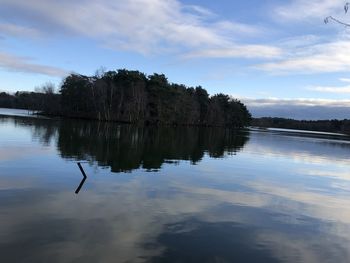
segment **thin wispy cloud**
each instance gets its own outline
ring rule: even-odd
[[[183,58],[232,58],[236,57],[247,58],[276,58],[280,57],[283,51],[279,48],[270,46],[258,45],[231,45],[230,47],[220,48],[202,49],[202,50],[190,52],[184,55]]]
[[[339,80],[342,82],[348,82],[346,83],[350,82],[350,78],[340,78]]]
[[[33,61],[33,59],[26,57],[21,57],[9,54],[2,52],[0,52],[0,68],[16,72],[31,73],[46,75],[54,77],[63,77],[67,75],[69,71],[56,67],[38,64]]]
[[[40,32],[37,30],[33,28],[28,27],[14,24],[6,23],[0,23],[0,35],[6,35],[18,37],[25,37],[36,38],[40,36]]]
[[[334,86],[321,86],[309,87],[307,88],[308,90],[320,92],[333,93],[343,94],[350,93],[350,85],[345,86],[340,87]]]
[[[350,86],[348,83],[347,85],[339,86],[312,86],[305,88],[308,90],[314,91],[327,93],[344,94],[350,93]],[[350,79],[346,78],[340,78],[339,80],[342,82],[349,83],[350,81]]]
[[[281,47],[286,50],[290,49],[294,49],[306,47],[313,45],[316,45],[320,43],[328,41],[328,39],[317,35],[312,34],[308,34],[306,35],[299,35],[291,37],[284,38],[278,41],[277,40],[277,45]]]
[[[217,15],[210,10],[206,8],[196,5],[185,5],[183,9],[186,10],[186,9],[191,11],[195,11],[197,13],[201,15],[203,15],[207,17],[211,17],[213,18]]]

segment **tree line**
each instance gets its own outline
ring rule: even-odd
[[[72,74],[64,79],[57,95],[47,90],[43,92],[18,92],[14,95],[0,94],[0,107],[11,107],[40,110],[44,113],[69,117],[93,119],[104,121],[115,121],[129,123],[160,124],[171,125],[192,125],[215,126],[243,127],[248,125],[251,119],[251,115],[243,103],[224,94],[209,95],[206,90],[199,86],[195,88],[169,82],[164,74],[155,74],[148,76],[141,72],[122,69],[115,71],[110,71],[92,76],[86,76],[78,74]]]
[[[54,115],[60,114],[60,94],[37,92],[22,92],[18,91],[14,94],[11,94],[3,92],[0,93],[0,108],[7,108],[24,109],[32,111],[39,111]]]
[[[342,120],[335,120],[337,119],[329,120],[298,120],[282,118],[277,118],[265,117],[263,118],[254,118],[252,121],[252,126],[260,127],[273,128],[281,128],[302,130],[321,131],[337,133],[341,133],[350,134],[350,120],[346,119]]]
[[[219,94],[210,97],[206,90],[201,87],[191,88],[179,84],[169,83],[165,75],[161,74],[155,74],[148,76],[138,71],[119,70],[117,71],[111,71],[91,77],[73,74],[67,77],[62,84],[60,91],[61,95],[62,115],[67,116],[98,119],[98,120],[117,121],[129,123],[141,123],[180,125],[198,125],[244,127],[249,123],[251,116],[244,104],[237,100],[231,98],[227,95]]]

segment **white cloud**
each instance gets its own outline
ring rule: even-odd
[[[309,35],[286,38],[271,44],[246,43],[245,38],[264,34],[267,30],[260,26],[241,23],[221,19],[210,10],[197,5],[186,5],[177,0],[131,0],[119,1],[95,0],[59,1],[49,0],[45,1],[37,0],[1,0],[2,7],[0,11],[0,32],[6,35],[32,37],[45,35],[51,37],[56,35],[88,37],[109,48],[136,52],[146,55],[175,54],[184,59],[201,58],[230,58],[265,59],[264,63],[254,66],[255,69],[276,73],[315,73],[348,71],[350,67],[350,55],[347,51],[350,47],[350,39],[345,37],[341,38],[337,37],[325,43],[325,39],[315,35]],[[322,20],[324,16],[337,8],[341,9],[343,4],[339,1],[329,0],[318,2],[300,0],[278,7],[274,10],[278,17],[298,19],[308,17],[318,17]]]
[[[185,58],[230,58],[234,57],[251,58],[273,58],[281,56],[282,50],[276,47],[273,47],[261,45],[232,45],[231,47],[225,48],[218,48],[204,49],[197,51],[191,52],[184,55]]]
[[[26,37],[30,37],[34,38],[39,36],[40,34],[41,33],[37,30],[36,29],[18,25],[14,24],[4,23],[0,23],[0,34],[11,35],[9,36]]]
[[[2,5],[7,12],[0,10],[0,17],[13,22],[13,17],[17,17],[16,23],[22,22],[20,26],[27,25],[43,33],[51,35],[57,33],[79,35],[96,39],[104,46],[121,50],[129,50],[148,55],[162,53],[169,51],[181,53],[193,53],[197,57],[206,55],[208,49],[215,53],[215,57],[219,56],[226,57],[228,51],[230,57],[247,57],[254,45],[237,44],[234,39],[243,35],[251,36],[264,30],[260,27],[218,19],[211,11],[199,6],[185,5],[176,0],[158,0],[94,1],[81,0],[77,1],[31,0],[27,1],[17,0],[2,0]],[[266,45],[258,45],[264,57],[275,56],[276,48]],[[262,56],[256,53],[257,58]],[[248,56],[253,57],[254,53]]]
[[[62,69],[55,67],[37,64],[32,62],[32,59],[27,57],[21,57],[1,52],[0,53],[0,68],[2,68],[13,71],[29,73],[34,73],[52,76],[57,77],[62,77],[68,74],[68,72]]]
[[[348,86],[337,87],[339,86],[317,86],[309,87],[306,89],[313,91],[321,92],[332,93],[338,93],[343,94],[350,93],[350,85],[346,85]]]
[[[297,73],[301,74],[331,72],[349,71],[350,67],[350,54],[346,51],[350,49],[350,39],[340,39],[332,42],[310,45],[306,47],[302,47],[291,50],[287,56],[283,59],[278,61],[261,64],[255,67],[259,69],[276,73]]]
[[[228,21],[227,20],[223,20],[223,21],[216,22],[213,24],[213,28],[214,28],[220,32],[224,32],[228,34],[240,34],[244,35],[253,36],[255,37],[262,34],[262,33],[266,32],[266,29],[257,25],[254,25],[254,26],[246,24]]]
[[[343,82],[350,82],[350,79],[348,78],[340,78],[339,80]]]
[[[197,5],[187,5],[183,8],[186,9],[191,10],[196,12],[200,15],[203,15],[211,17],[215,17],[215,14],[211,11],[210,10]]]
[[[322,21],[326,17],[330,15],[342,13],[344,12],[342,9],[345,3],[343,0],[323,0],[319,1],[301,0],[294,0],[287,4],[282,5],[275,8],[274,13],[280,18],[288,20],[298,21],[302,21],[312,19],[316,19]]]

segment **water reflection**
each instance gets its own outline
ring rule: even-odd
[[[349,256],[348,252],[342,248],[342,241],[333,236],[331,241],[326,235],[320,234],[312,230],[311,226],[318,223],[309,218],[305,219],[307,224],[290,229],[290,225],[276,221],[270,214],[258,210],[250,211],[246,208],[237,207],[225,208],[226,209],[232,209],[244,214],[250,213],[249,216],[262,217],[266,221],[261,221],[258,225],[253,225],[245,223],[241,224],[236,222],[210,222],[191,219],[167,225],[165,230],[162,234],[158,236],[157,241],[165,247],[163,252],[160,256],[153,258],[151,262],[259,262],[263,263],[278,262],[341,262]],[[323,250],[319,249],[316,253],[315,247],[329,248]],[[273,223],[273,225],[269,226],[262,223]]]
[[[350,144],[350,137],[313,134],[306,134],[267,132],[258,132],[254,131],[254,136],[250,136],[252,141],[245,150],[255,154],[268,155],[275,157],[287,157],[297,161],[303,161],[307,160],[308,162],[319,163],[330,161],[341,163],[348,163]]]
[[[350,197],[348,173],[350,166],[347,160],[350,152],[349,143],[329,138],[301,137],[255,132],[241,134],[222,129],[170,128],[156,129],[85,122],[8,118],[0,119],[0,156],[12,156],[0,159],[0,250],[1,260],[7,262],[230,262],[349,262],[350,258]],[[91,164],[83,167],[88,177],[79,195],[74,195],[76,184],[82,176],[75,162],[87,159]]]
[[[206,152],[213,158],[221,158],[227,155],[234,154],[242,149],[248,140],[249,132],[218,128],[180,127],[162,127],[158,128],[151,126],[142,126],[142,127],[109,123],[69,120],[61,121],[21,118],[10,119],[15,125],[26,126],[32,129],[33,136],[45,145],[48,145],[53,138],[57,138],[57,148],[63,158],[79,160],[87,160],[93,162],[97,162],[99,166],[106,166],[110,167],[112,172],[125,172],[140,168],[152,171],[160,169],[163,163],[169,163],[179,160],[189,160],[194,164],[200,161]]]

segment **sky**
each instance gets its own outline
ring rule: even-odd
[[[122,69],[138,70],[147,74],[164,73],[170,82],[179,83],[189,86],[203,86],[210,94],[223,93],[228,94],[243,101],[255,117],[271,116],[307,119],[350,118],[350,29],[335,22],[323,23],[326,16],[332,16],[350,24],[350,15],[344,12],[345,0],[323,0],[319,1],[301,0],[234,1],[230,0],[125,0],[121,1],[105,0],[0,0],[0,91],[13,92],[20,90],[31,91],[46,82],[53,82],[58,88],[64,77],[73,72],[91,76],[99,69],[111,70]]]

